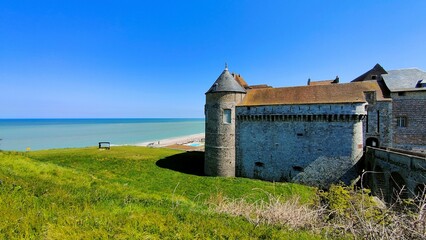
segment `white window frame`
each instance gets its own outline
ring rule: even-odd
[[[407,117],[405,116],[399,116],[395,119],[397,119],[397,127],[407,127]]]
[[[223,109],[223,123],[226,124],[231,124],[232,122],[232,109]]]

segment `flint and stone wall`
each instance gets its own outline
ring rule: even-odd
[[[396,92],[391,94],[393,102],[393,118],[391,124],[393,128],[393,146],[391,147],[397,148],[417,150],[422,150],[426,151],[426,112],[425,108],[426,104],[426,91],[422,91],[418,91]],[[397,117],[406,117],[407,121],[407,127],[401,127],[397,126]]]
[[[424,185],[426,182],[426,155],[416,153],[402,152],[398,150],[373,148],[374,147],[367,147],[366,156],[366,160],[368,168],[366,174],[367,182],[374,194],[388,201],[392,201],[392,196],[400,194],[402,198],[413,197],[424,190]]]
[[[365,103],[354,103],[351,104],[288,105],[247,107],[239,106],[236,110],[237,118],[236,133],[236,172],[237,176],[275,181],[290,181],[323,187],[328,187],[333,181],[350,179],[353,168],[363,154],[363,137],[362,120],[365,114]]]
[[[368,102],[367,111],[367,115],[364,119],[363,123],[364,133],[364,143],[366,143],[368,138],[372,138],[378,140],[378,145],[373,147],[392,147],[392,136],[391,132],[392,116],[392,101],[376,101],[375,91],[370,93],[366,93],[366,98]]]
[[[206,94],[205,116],[206,116],[205,139],[205,164],[204,169],[206,175],[215,176],[235,176],[235,107],[243,98],[245,94],[241,93],[217,92],[219,93],[210,93]],[[224,123],[224,109],[231,109],[231,123]]]

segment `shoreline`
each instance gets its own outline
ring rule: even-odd
[[[178,137],[169,138],[152,141],[133,144],[127,144],[125,145],[132,146],[136,146],[153,147],[158,148],[170,146],[175,145],[181,145],[194,142],[204,142],[205,137],[205,133],[197,133],[199,134],[195,134]]]
[[[162,139],[150,141],[130,144],[113,144],[115,143],[110,144],[111,147],[128,146],[148,147],[157,148],[169,148],[183,150],[204,150],[205,133],[199,133],[177,137],[174,137]],[[0,151],[33,151],[46,150],[57,149],[76,148],[95,147],[95,145],[91,145],[93,146],[71,147],[54,148],[38,149],[32,149],[28,147],[24,150],[18,150],[0,149]],[[200,143],[200,146],[194,146],[184,145],[191,143]],[[0,142],[1,143],[2,138]]]
[[[110,142],[111,146],[140,145],[146,145],[153,142],[163,141],[179,137],[197,134],[204,132],[205,124],[203,119],[189,118],[124,118],[68,119],[57,119],[0,119],[0,150],[11,151],[26,151],[29,147],[32,151],[41,150],[71,148],[80,148],[97,146],[99,142]]]

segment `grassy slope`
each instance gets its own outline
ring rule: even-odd
[[[26,153],[0,152],[0,214],[3,218],[0,222],[0,238],[69,239],[103,239],[107,238],[122,239],[133,238],[137,239],[192,238],[222,238],[311,239],[320,237],[304,231],[294,231],[275,226],[255,226],[241,218],[216,213],[208,208],[206,202],[219,196],[234,198],[244,197],[250,201],[266,198],[268,193],[288,198],[298,194],[302,202],[308,202],[315,198],[315,189],[294,184],[282,183],[275,183],[239,178],[223,178],[202,176],[202,155],[198,153],[186,153],[174,150],[137,147],[115,147],[108,151],[100,151],[95,148],[49,150]]]

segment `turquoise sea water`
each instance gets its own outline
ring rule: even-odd
[[[126,144],[133,144],[189,135],[200,133],[204,133],[204,119],[161,119],[148,118],[144,119],[0,119],[0,150],[10,150],[25,151],[28,147],[32,150],[59,148],[65,148],[95,146],[101,141],[108,141],[115,145]]]

